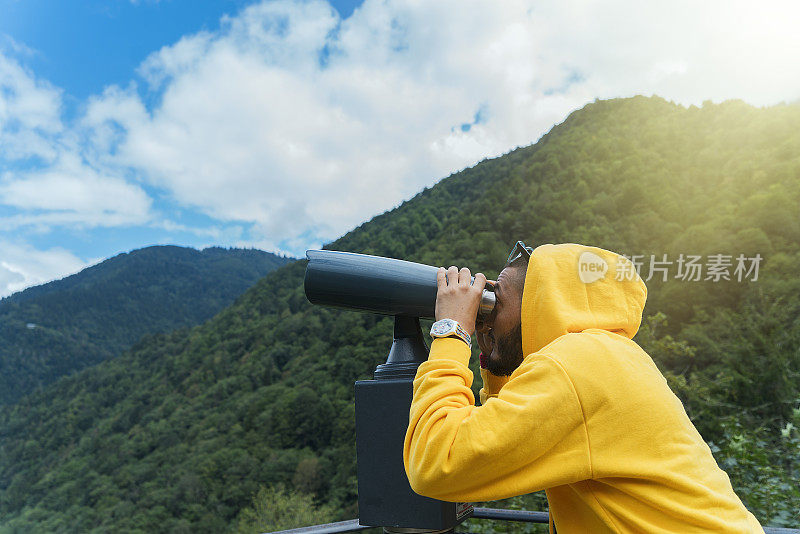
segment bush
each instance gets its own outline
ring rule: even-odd
[[[316,507],[312,496],[294,492],[288,492],[281,486],[267,488],[262,486],[252,500],[252,505],[241,511],[237,519],[236,532],[240,534],[255,534],[331,522],[334,517],[334,511],[326,506]]]

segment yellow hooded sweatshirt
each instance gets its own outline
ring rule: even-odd
[[[482,501],[499,499],[546,489],[552,522],[560,533],[763,533],[763,529],[734,493],[727,474],[718,467],[708,447],[687,416],[685,410],[650,357],[632,339],[639,327],[647,289],[625,258],[599,248],[568,244],[539,246],[529,260],[524,286],[521,319],[524,360],[508,379],[487,376],[482,393],[485,403],[477,408],[470,388],[473,376],[467,365],[471,354],[465,343],[454,338],[437,339],[432,343],[429,360],[419,366],[414,383],[410,419],[404,445],[404,464],[411,486],[418,494],[448,501]]]

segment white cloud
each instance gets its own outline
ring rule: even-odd
[[[28,212],[22,215],[2,219],[6,230],[11,227],[38,223],[51,225],[59,223],[88,226],[112,226],[140,224],[148,220],[151,201],[142,189],[121,179],[102,175],[83,163],[74,154],[64,153],[54,165],[44,170],[14,174],[10,173],[0,183],[0,203]]]
[[[57,247],[44,250],[40,250],[24,243],[12,242],[0,239],[0,298],[9,295],[26,287],[43,283],[69,275],[88,267],[91,263],[84,262],[68,251]]]
[[[54,158],[53,136],[61,132],[63,128],[60,118],[61,92],[46,82],[37,80],[17,63],[4,56],[0,49],[0,162],[17,160],[34,157],[50,160]]]
[[[94,152],[99,163],[108,158],[108,149],[97,142],[81,144],[81,132],[66,128],[61,119],[61,91],[40,80],[0,52],[0,170],[7,169],[0,174],[0,204],[14,209],[18,214],[0,217],[1,230],[8,232],[23,227],[34,227],[42,232],[55,225],[66,225],[83,227],[127,225],[148,222],[151,200],[139,185],[129,183],[118,175],[108,174],[110,169],[91,165],[84,156]],[[125,109],[118,107],[118,114]]]
[[[656,4],[623,2],[488,2],[468,1],[414,2],[368,0],[343,22],[325,1],[278,1],[255,5],[224,21],[220,32],[192,35],[151,55],[139,68],[151,91],[161,91],[159,104],[147,111],[134,89],[112,88],[89,104],[87,124],[114,148],[113,164],[136,170],[147,182],[170,191],[178,203],[196,207],[219,220],[251,222],[260,245],[277,249],[280,242],[302,250],[305,240],[331,239],[453,171],[532,142],[572,111],[593,99],[654,93],[685,104],[739,97],[759,106],[800,97],[800,70],[792,68],[800,54],[800,33],[792,26],[799,8],[788,2],[724,2]]]

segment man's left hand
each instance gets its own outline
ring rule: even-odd
[[[459,270],[456,266],[452,266],[446,271],[442,266],[437,273],[437,283],[438,287],[435,314],[436,320],[447,318],[457,321],[471,336],[475,332],[475,322],[483,290],[486,283],[486,277],[481,273],[476,274],[473,282],[471,282],[471,274],[469,269],[465,267]]]

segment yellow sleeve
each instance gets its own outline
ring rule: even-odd
[[[479,396],[481,405],[484,405],[488,399],[496,397],[504,385],[508,382],[509,378],[508,376],[502,376],[494,375],[486,369],[480,367],[480,373],[483,385],[479,392]]]
[[[587,435],[580,405],[569,377],[559,364],[547,356],[531,354],[516,370],[496,397],[490,398],[484,406],[476,407],[471,389],[473,375],[467,366],[470,354],[466,345],[458,339],[436,339],[432,344],[429,360],[419,366],[414,382],[409,424],[404,441],[404,466],[413,490],[421,495],[453,502],[495,500],[590,478],[592,474]]]

